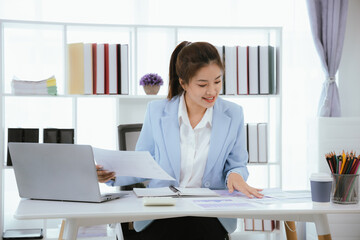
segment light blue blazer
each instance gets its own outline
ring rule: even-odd
[[[214,189],[226,189],[226,184],[227,178],[230,172],[235,172],[241,175],[246,182],[248,175],[247,165],[248,155],[246,148],[245,141],[244,120],[242,107],[234,103],[218,98],[215,103],[213,111],[212,128],[208,157],[202,181],[202,187]],[[178,186],[180,179],[181,160],[180,151],[180,136],[178,116],[179,97],[175,97],[170,101],[166,99],[153,101],[149,103],[147,108],[144,122],[136,147],[136,151],[149,151],[157,163],[170,175],[177,180],[173,181],[151,179],[147,187],[165,187],[171,185]],[[137,178],[127,177],[117,177],[115,182],[111,185],[126,185],[147,180]],[[236,219],[228,218],[218,218],[226,230],[230,233],[236,229]],[[134,226],[136,231],[140,231],[153,221],[152,220],[135,222]]]

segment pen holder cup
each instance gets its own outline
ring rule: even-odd
[[[332,174],[333,180],[331,195],[331,199],[333,203],[342,204],[357,204],[359,201],[359,174]]]

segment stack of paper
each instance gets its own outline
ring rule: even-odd
[[[11,83],[12,87],[12,93],[18,95],[28,95],[26,94],[33,95],[57,95],[57,93],[56,80],[54,76],[52,76],[47,79],[38,81],[20,80],[15,77],[14,78]]]

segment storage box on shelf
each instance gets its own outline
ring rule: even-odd
[[[5,166],[7,143],[7,129],[12,127],[59,128],[68,128],[75,129],[75,143],[84,143],[96,146],[117,149],[116,125],[143,121],[147,103],[152,100],[166,98],[168,67],[170,56],[175,46],[182,41],[208,41],[217,46],[227,65],[223,98],[244,106],[245,123],[267,123],[267,163],[249,163],[250,176],[249,183],[263,188],[270,187],[281,187],[281,156],[280,152],[281,132],[281,27],[235,27],[169,26],[105,24],[92,24],[1,20],[0,39],[2,44],[0,50],[0,63],[1,81],[0,90],[1,118],[0,151],[1,161],[0,182],[0,204],[1,208],[0,229],[4,227],[17,227],[20,223],[11,217],[17,201],[7,202],[4,197],[16,197],[17,191],[12,169]],[[68,94],[71,87],[68,81],[70,71],[68,45],[73,43],[93,44],[128,45],[128,95],[92,94],[84,95],[80,94],[72,95]],[[244,81],[242,69],[244,61],[235,57],[244,55],[249,48],[259,51],[261,59],[272,57],[266,71],[270,72],[269,80],[264,80],[269,85],[260,84],[256,90],[250,85],[244,88],[239,88]],[[54,75],[56,79],[57,96],[42,96],[34,95],[16,96],[11,93],[11,82],[13,75],[29,80],[42,80]],[[141,76],[154,72],[158,74],[166,81],[157,96],[147,96],[139,83]],[[12,186],[12,194],[3,194],[8,184]],[[42,226],[57,227],[58,223],[45,224]],[[232,61],[226,60],[226,56],[234,56]],[[92,64],[92,75],[95,68]],[[235,85],[237,91],[232,91]],[[247,91],[251,88],[252,92]],[[241,81],[237,81],[241,77]]]

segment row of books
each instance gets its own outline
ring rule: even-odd
[[[267,163],[268,161],[268,142],[267,123],[247,123],[245,127],[246,135],[246,145],[248,152],[249,157],[248,160],[249,163]]]
[[[68,70],[69,74],[68,79],[68,90],[69,94],[129,94],[129,70],[128,44],[89,43],[72,43],[68,45]]]
[[[276,67],[275,48],[272,46],[217,46],[218,51],[222,59],[225,66],[225,71],[223,79],[223,85],[222,94],[227,95],[239,95],[276,94]]]
[[[280,222],[276,220],[272,220],[254,219],[244,219],[244,230],[247,231],[266,231],[270,232],[276,229],[279,230],[280,228]]]
[[[13,78],[11,84],[12,89],[12,93],[16,95],[57,95],[57,91],[56,80],[55,76],[52,76],[48,78],[47,79],[35,81],[20,79],[16,77]]]
[[[74,129],[69,129],[49,128],[43,128],[43,143],[67,143],[74,144]],[[8,128],[8,142],[24,142],[39,143],[39,128]],[[12,166],[11,157],[8,150],[7,155],[7,166]]]

